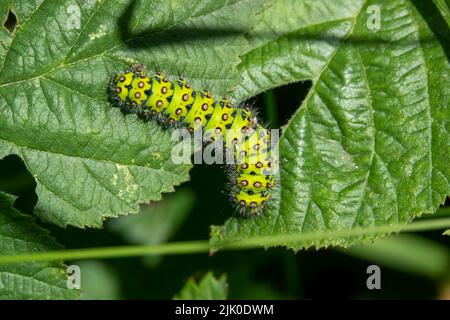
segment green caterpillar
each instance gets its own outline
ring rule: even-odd
[[[204,130],[206,141],[223,141],[226,152],[230,154],[234,162],[231,166],[231,198],[241,213],[245,215],[255,215],[260,213],[272,197],[272,189],[276,184],[274,172],[275,162],[272,157],[269,131],[259,124],[255,115],[249,108],[234,107],[228,98],[216,100],[209,90],[194,90],[182,77],[172,81],[159,72],[149,76],[144,65],[136,64],[129,69],[113,76],[110,83],[109,90],[112,101],[126,113],[134,113],[146,120],[155,120],[164,127],[186,127],[192,135],[199,130]]]

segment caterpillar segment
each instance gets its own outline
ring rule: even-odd
[[[242,143],[237,145],[235,151],[235,156],[237,163],[234,184],[234,193],[235,201],[242,210],[241,211],[244,215],[258,213],[263,209],[271,198],[271,189],[276,185],[274,168],[272,161],[271,153],[269,148],[270,138],[268,131],[260,125],[257,125],[252,134]]]
[[[255,115],[250,109],[233,106],[229,98],[216,99],[209,90],[194,90],[186,80],[180,78],[172,81],[159,72],[149,76],[144,65],[137,64],[113,77],[110,83],[109,92],[114,103],[127,113],[135,113],[147,120],[156,120],[164,127],[185,126],[192,134],[201,128],[204,133],[204,137],[210,141],[222,139],[226,152],[230,152],[234,161],[231,187],[232,199],[241,213],[245,215],[257,215],[262,211],[271,197],[271,190],[276,184],[270,150],[270,136],[265,128],[259,124]]]

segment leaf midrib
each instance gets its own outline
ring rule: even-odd
[[[61,64],[64,65],[72,52],[72,51],[78,44],[79,39],[91,22],[92,18],[97,14],[100,9],[105,3],[108,0],[102,0],[101,3],[98,4],[97,7],[91,15],[88,20],[78,34],[72,45],[68,51],[68,52],[63,60]]]
[[[54,156],[58,157],[58,156],[71,158],[89,162],[90,161],[97,163],[105,163],[109,165],[120,165],[125,166],[128,168],[144,168],[147,170],[152,170],[157,172],[162,171],[168,174],[175,174],[174,172],[170,172],[166,170],[164,166],[158,168],[150,167],[142,165],[138,165],[131,163],[127,163],[115,162],[110,160],[95,158],[90,158],[84,157],[77,155],[73,155],[55,152],[53,151],[43,150],[24,145],[20,145],[14,142],[7,140],[0,136],[0,141],[2,141],[6,144],[10,144],[14,148],[18,148],[19,150],[23,149],[28,150],[32,152],[36,152],[41,153],[54,155]],[[175,175],[180,176],[179,173]]]
[[[299,108],[296,111],[289,122],[281,128],[282,133],[279,142],[281,142],[284,138],[284,136],[290,124],[293,120],[299,116],[300,112],[307,112],[307,106],[309,101],[314,93],[319,80],[322,75],[329,66],[332,61],[340,49],[346,41],[353,33],[355,27],[357,23],[357,20],[363,9],[369,0],[365,0],[362,4],[356,15],[352,17],[345,19],[352,21],[352,25],[346,35],[338,45],[335,50],[314,79],[312,78],[313,84],[303,102]],[[280,207],[283,197],[283,191],[284,189],[281,183],[280,190],[280,199],[277,210],[275,210],[277,216],[275,219],[274,224],[272,230],[275,230],[277,222],[280,216]],[[302,223],[301,229],[303,230],[306,218]],[[309,209],[309,203],[308,206]],[[305,217],[306,217],[306,212]]]
[[[415,15],[409,1],[402,1],[405,7],[410,13],[411,18],[415,27],[415,38],[418,44],[417,48],[420,52],[422,69],[425,67],[424,73],[426,78],[426,106],[428,122],[427,130],[428,132],[428,144],[430,148],[428,155],[428,183],[427,187],[428,191],[426,206],[429,209],[429,205],[433,203],[433,169],[433,151],[432,153],[433,139],[432,132],[433,118],[431,112],[431,104],[429,91],[430,85],[429,76],[427,70],[427,63],[420,35],[420,29]],[[344,43],[346,42],[349,37],[353,35],[354,29],[357,23],[357,20],[368,0],[366,0],[356,16],[352,19],[354,23],[353,23],[351,28],[328,61],[320,71],[313,81],[313,85],[301,106],[295,113],[292,119],[298,117],[300,112],[307,112],[308,103],[320,78]],[[371,172],[371,168],[376,152],[374,143],[373,145],[369,165],[369,169],[365,178],[365,184],[363,188],[364,191],[367,186],[368,178]],[[368,88],[369,100],[369,104],[372,105],[372,100],[370,97],[370,89],[364,63],[361,58],[361,64],[364,71],[364,80]],[[284,138],[284,135],[290,123],[290,121],[284,128],[280,141]],[[419,213],[423,211],[419,211],[410,216],[410,221]],[[399,217],[398,205],[396,208],[397,222]],[[375,131],[371,136],[375,144],[375,133]],[[283,189],[281,186],[280,191],[280,198],[282,198]],[[357,227],[353,224],[357,221],[357,215],[351,228]],[[363,197],[358,203],[361,205]],[[357,52],[360,57],[360,52],[358,48]],[[375,124],[373,124],[374,131],[376,129]]]

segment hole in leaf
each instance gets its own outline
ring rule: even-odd
[[[10,155],[0,160],[0,191],[12,194],[18,197],[14,205],[18,209],[22,212],[31,214],[37,201],[37,196],[35,192],[36,183],[33,177],[27,169],[21,158],[15,155]]]
[[[278,87],[258,95],[255,99],[255,105],[258,111],[260,122],[268,125],[269,128],[279,128],[287,123],[293,115],[300,107],[302,103],[312,86],[312,81],[302,81]]]
[[[8,11],[8,14],[3,24],[4,28],[11,34],[14,32],[18,22],[17,19],[16,15],[14,13],[11,9],[11,7]]]

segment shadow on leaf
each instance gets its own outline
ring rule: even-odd
[[[120,32],[122,41],[130,48],[148,48],[157,45],[163,45],[173,43],[197,41],[202,41],[210,39],[216,39],[225,38],[238,35],[243,35],[249,30],[237,28],[236,29],[215,27],[209,27],[201,28],[185,26],[186,25],[179,26],[175,25],[171,26],[166,26],[158,28],[149,28],[143,31],[134,33],[130,24],[137,2],[136,0],[132,0],[122,13],[118,20],[118,25]],[[154,38],[153,41],[145,41],[144,38]]]
[[[137,0],[132,0],[119,17],[118,22],[121,38],[125,45],[130,48],[142,49],[174,43],[201,41],[219,39],[241,35],[247,35],[249,30],[241,28],[219,27],[195,27],[183,25],[176,25],[164,26],[157,28],[148,28],[144,31],[134,32],[130,24],[137,4]],[[403,45],[418,44],[431,41],[435,41],[435,37],[423,37],[419,40],[414,39],[394,40],[382,37],[379,33],[375,32],[369,37],[364,37],[353,35],[348,38],[327,34],[322,30],[307,30],[310,28],[306,27],[298,31],[285,34],[276,34],[272,32],[260,32],[252,31],[251,37],[262,39],[267,38],[268,41],[272,41],[276,38],[282,37],[290,41],[321,41],[329,43],[345,41],[345,45],[370,47],[382,44],[391,45]],[[439,36],[443,32],[438,32],[441,21],[437,20],[433,22],[427,21],[431,29],[444,46],[447,54],[448,44]]]

